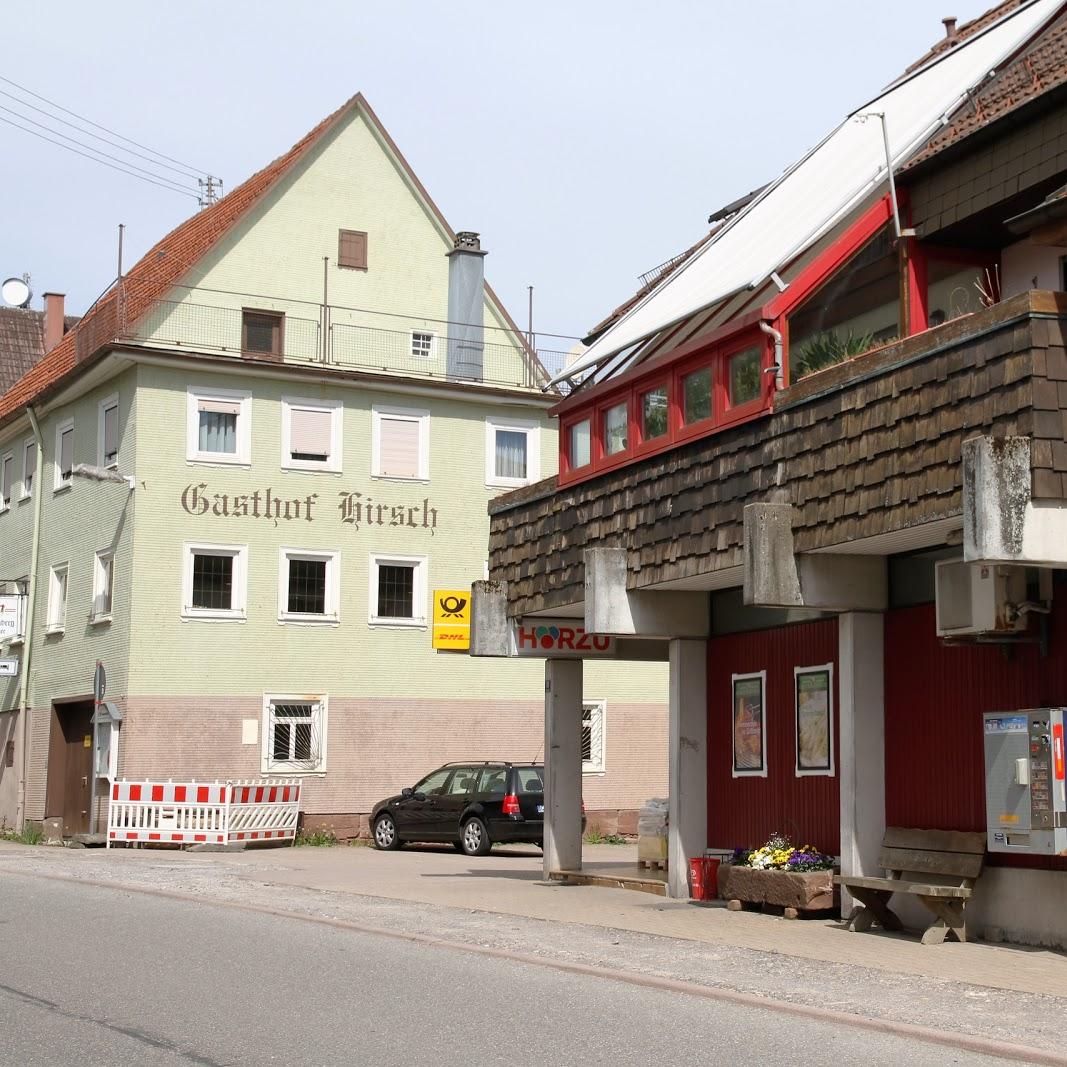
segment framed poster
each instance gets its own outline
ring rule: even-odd
[[[766,730],[765,706],[766,670],[754,673],[732,675],[732,742],[733,760],[732,777],[751,776],[767,777]]]
[[[795,698],[796,776],[820,775],[834,776],[833,697],[833,664],[794,669]]]

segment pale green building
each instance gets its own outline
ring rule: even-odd
[[[0,655],[18,661],[16,676],[0,678],[0,821],[50,821],[70,835],[90,830],[90,781],[98,781],[97,814],[106,817],[106,778],[201,780],[301,775],[306,820],[352,835],[374,802],[447,760],[542,757],[544,672],[536,660],[501,673],[491,663],[431,648],[433,591],[466,589],[485,576],[490,498],[555,473],[557,449],[545,368],[485,281],[478,234],[454,233],[363,98],[357,95],[274,163],[167,235],[0,402],[0,548],[8,594],[24,593],[21,620]],[[666,665],[602,663],[586,671],[585,803],[607,821],[664,790],[666,778]],[[109,758],[92,769],[92,681],[97,660],[107,669],[107,696],[121,717]]]

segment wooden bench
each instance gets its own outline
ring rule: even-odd
[[[846,924],[853,931],[867,931],[876,921],[886,930],[900,930],[903,924],[887,904],[895,892],[916,895],[934,915],[935,920],[922,936],[922,944],[941,944],[950,932],[961,942],[967,941],[964,908],[983,866],[986,844],[985,833],[888,828],[884,836],[878,862],[887,872],[888,878],[836,875],[833,881],[848,890],[860,903],[850,914]]]

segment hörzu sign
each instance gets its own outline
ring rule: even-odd
[[[585,658],[616,655],[615,637],[587,633],[584,626],[572,619],[532,619],[519,623],[513,623],[511,629],[511,655],[522,657],[551,658]]]
[[[469,650],[470,638],[471,596],[470,590],[435,590],[433,601],[432,647],[436,649],[451,650]]]
[[[248,494],[213,493],[207,483],[194,483],[186,486],[180,497],[181,506],[188,514],[199,517],[209,514],[227,518],[269,520],[275,524],[300,520],[313,522],[320,518],[321,509],[326,506],[319,501],[320,494],[312,492],[301,497],[283,498],[274,495],[271,487]],[[340,491],[337,506],[340,522],[358,531],[363,525],[370,526],[436,530],[439,513],[426,497],[420,502],[398,505],[381,503],[358,491]]]

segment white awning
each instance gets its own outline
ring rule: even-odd
[[[1063,0],[1031,0],[918,70],[898,80],[880,96],[857,109],[820,144],[756,198],[675,273],[617,321],[578,360],[552,379],[553,384],[587,369],[732,294],[763,284],[772,274],[821,237],[887,179],[886,152],[879,112],[885,115],[894,170],[916,152],[963,102],[968,91],[979,85],[1063,6]]]

